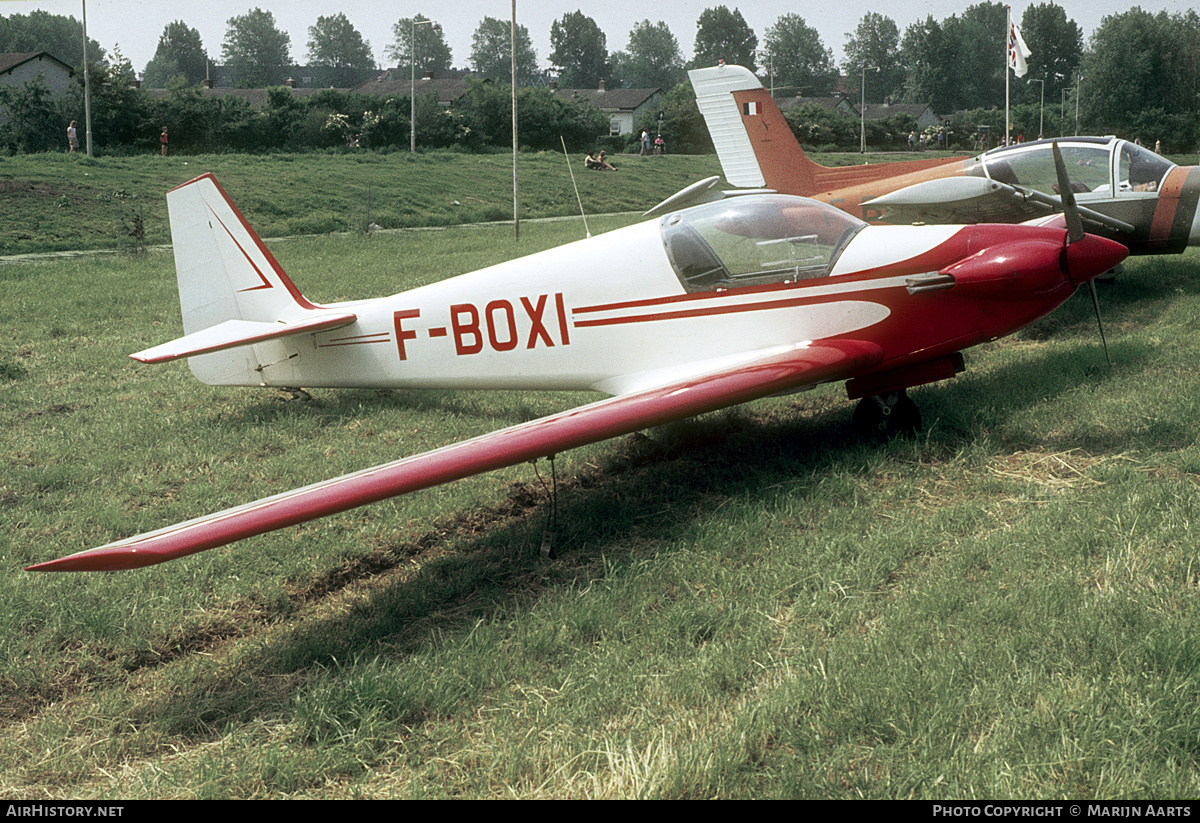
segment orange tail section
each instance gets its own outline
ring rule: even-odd
[[[735,186],[754,188],[767,187],[783,193],[812,197],[945,165],[960,158],[934,158],[859,166],[825,167],[807,157],[771,96],[754,74],[741,66],[723,65],[689,72],[699,107],[718,153],[726,179]]]

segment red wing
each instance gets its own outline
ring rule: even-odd
[[[431,486],[550,455],[579,446],[808,385],[847,378],[880,361],[882,349],[871,342],[842,340],[800,345],[752,359],[735,366],[651,389],[603,400],[424,453],[284,493],[193,520],[27,568],[32,571],[93,571],[138,568],[202,551],[256,535]]]

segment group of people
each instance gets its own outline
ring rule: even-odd
[[[1154,152],[1157,154],[1161,154],[1161,140],[1156,140],[1154,146]],[[1144,145],[1140,139],[1140,136],[1135,136],[1134,144],[1142,148]]]
[[[602,150],[597,155],[592,152],[588,153],[584,160],[585,168],[593,170],[612,170],[614,171],[619,170],[606,159],[606,152]]]
[[[593,170],[619,170],[608,160],[605,150],[598,153],[589,152],[584,159],[585,168]],[[644,129],[641,135],[641,156],[651,155],[651,141],[648,131]],[[660,134],[653,141],[653,154],[657,155],[663,153],[665,149],[665,142]]]
[[[640,140],[641,144],[641,155],[644,156],[651,154],[651,140],[647,130],[643,129]],[[660,134],[653,140],[653,154],[658,155],[662,154],[665,149],[665,142]]]

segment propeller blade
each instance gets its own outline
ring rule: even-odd
[[[1084,233],[1081,217],[1076,202],[1074,194],[1058,144],[1055,140],[1052,144],[1052,148],[1059,189],[1059,193],[1063,206],[1067,229],[1067,240],[1068,244],[1076,242],[1082,238]]]
[[[1094,279],[1088,281],[1090,291],[1104,351],[1107,363],[1110,368],[1113,366],[1107,346],[1106,338],[1101,317],[1096,285]]]
[[[1070,277],[1070,262],[1073,256],[1070,246],[1085,238],[1081,216],[1058,144],[1055,140],[1052,144],[1052,149],[1060,196],[1067,228],[1067,248],[1063,260],[1068,269],[1066,274]],[[1089,278],[1088,283],[1106,360],[1111,369],[1112,363],[1107,346],[1094,278]]]

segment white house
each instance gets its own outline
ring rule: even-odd
[[[43,51],[30,53],[0,53],[0,84],[14,86],[22,86],[41,75],[52,96],[56,98],[66,93],[72,82],[74,70],[62,61]]]
[[[633,133],[637,123],[647,111],[656,112],[660,109],[663,96],[662,88],[642,89],[621,89],[607,90],[605,81],[601,80],[598,89],[570,89],[558,88],[552,82],[551,90],[562,99],[572,102],[578,101],[585,102],[601,111],[608,116],[610,124],[609,132],[613,135]]]

